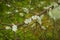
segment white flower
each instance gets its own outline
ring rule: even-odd
[[[11,5],[10,4],[6,4],[6,6],[11,7]]]
[[[24,12],[29,13],[29,12],[28,8],[23,8]]]
[[[35,16],[32,16],[32,19],[36,19]]]
[[[41,15],[40,18],[42,19],[44,16],[45,15]]]
[[[24,23],[27,24],[31,22],[32,21],[30,17],[29,19],[25,19]]]
[[[15,12],[20,12],[17,10],[15,10]]]
[[[45,26],[41,26],[42,29],[45,30],[46,30],[46,27]]]
[[[33,20],[37,19],[39,16],[35,15],[31,17]]]
[[[24,13],[20,13],[19,12],[20,16],[24,16]]]
[[[11,27],[7,26],[4,28],[8,30],[9,29],[11,29]]]
[[[13,27],[12,25],[12,29],[15,33],[17,30],[17,25],[13,24],[12,23]]]
[[[25,19],[24,23],[26,24],[30,23],[28,21],[28,19]]]
[[[38,18],[37,21],[41,26],[42,22],[40,17],[36,17]]]

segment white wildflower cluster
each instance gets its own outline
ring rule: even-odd
[[[13,27],[12,25],[12,31],[16,32],[17,30],[17,25],[13,24],[12,23]]]
[[[35,15],[31,17],[33,20],[38,19],[40,17],[36,15]]]
[[[29,24],[32,20],[30,17],[29,19],[25,19],[24,23],[27,24]]]
[[[24,13],[19,13],[20,16],[24,16]]]
[[[6,26],[6,27],[4,28],[8,30],[12,28],[10,26]]]
[[[17,31],[17,26],[18,25],[12,24],[12,28],[10,26],[6,26],[5,29],[8,29],[6,30],[13,29],[11,30],[15,32]]]
[[[43,19],[44,15],[39,16],[35,15],[30,18],[28,19],[25,19],[24,23],[27,24],[31,23],[33,21],[31,20],[35,20],[41,25],[42,23],[42,17]],[[46,30],[46,27],[44,26],[42,26],[40,27],[44,30]],[[32,27],[32,28],[36,25],[34,24],[30,26]],[[47,27],[48,27],[48,26],[47,25]]]
[[[24,12],[29,13],[29,9],[27,8],[23,8],[23,10]]]
[[[38,21],[41,25],[41,18],[39,16],[35,15],[30,18],[26,19],[25,19],[24,23],[27,24],[28,24],[32,22],[32,20],[37,20],[37,23]]]
[[[6,4],[6,6],[11,7],[11,5],[10,4]]]
[[[38,16],[36,15],[32,16],[31,18],[25,19],[24,23],[27,24],[31,22],[32,22],[32,18],[34,20],[38,18]]]
[[[45,15],[41,15],[40,18],[39,16],[37,21],[41,26],[42,22],[43,21],[41,21],[44,16]]]

